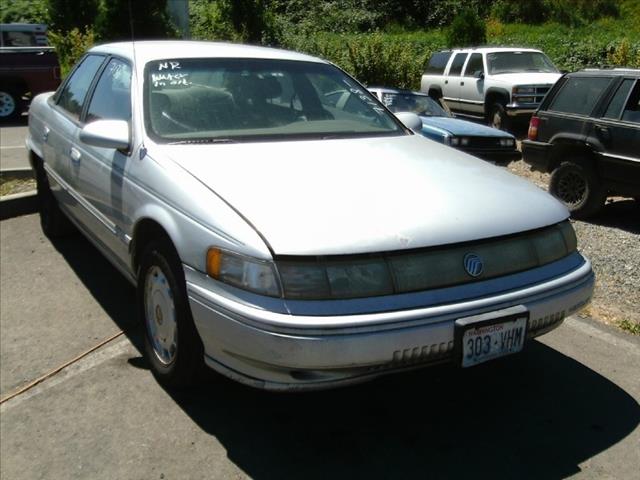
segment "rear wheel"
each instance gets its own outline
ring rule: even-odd
[[[20,114],[19,101],[20,99],[18,94],[13,91],[9,90],[0,90],[0,120],[7,120],[16,118]]]
[[[508,131],[510,127],[510,122],[504,106],[502,103],[496,102],[491,107],[489,114],[488,122],[491,127],[504,131]]]
[[[566,205],[574,218],[585,218],[595,214],[603,208],[606,198],[606,192],[592,167],[571,162],[564,162],[554,170],[551,176],[549,186],[549,191]]]
[[[75,230],[71,222],[61,210],[56,199],[51,190],[47,176],[41,161],[36,166],[37,195],[39,207],[40,219],[41,227],[45,235],[50,238],[62,237],[68,235]]]
[[[154,242],[146,247],[142,255],[138,277],[138,305],[145,331],[145,354],[154,375],[161,384],[170,387],[185,387],[193,384],[203,369],[203,347],[192,318],[187,296],[184,276],[179,258],[172,245],[167,241]]]

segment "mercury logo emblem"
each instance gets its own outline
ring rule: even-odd
[[[472,253],[468,253],[463,257],[463,262],[465,270],[469,275],[473,277],[477,277],[482,274],[484,265],[482,259],[477,255]]]

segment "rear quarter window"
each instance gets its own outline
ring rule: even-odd
[[[424,71],[425,74],[434,74],[439,75],[443,74],[448,61],[451,55],[451,52],[439,52],[432,55],[427,64]]]
[[[603,77],[573,77],[567,79],[562,86],[549,105],[548,110],[557,112],[581,115],[589,115],[592,111],[603,93],[611,81],[611,78]]]

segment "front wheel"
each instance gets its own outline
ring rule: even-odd
[[[47,176],[42,163],[36,165],[36,171],[37,197],[38,201],[41,227],[44,234],[51,239],[66,236],[73,232],[74,228],[71,222],[61,210],[55,197],[51,190]]]
[[[550,179],[549,188],[550,193],[563,202],[571,212],[572,217],[577,218],[585,218],[595,214],[601,210],[604,205],[606,198],[606,191],[602,186],[593,168],[587,165],[582,165],[572,162],[563,162],[560,166],[555,169],[552,174]]]
[[[504,131],[508,131],[510,126],[510,122],[504,106],[500,103],[494,103],[491,107],[489,114],[488,122],[491,127]]]
[[[138,278],[138,305],[145,331],[144,341],[146,357],[153,373],[160,383],[169,387],[185,387],[193,384],[203,367],[203,346],[195,327],[188,303],[184,276],[179,258],[173,247],[166,241],[149,244],[143,253]]]

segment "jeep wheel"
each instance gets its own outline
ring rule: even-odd
[[[508,131],[510,126],[510,122],[504,106],[500,103],[494,103],[491,107],[489,114],[488,121],[489,125],[494,128],[505,131]]]
[[[582,165],[572,162],[563,162],[559,167],[554,170],[550,178],[549,189],[550,193],[563,202],[570,211],[573,218],[585,218],[595,214],[603,208],[606,198],[606,192],[600,183],[595,171],[589,165]]]
[[[8,120],[17,117],[20,112],[19,105],[19,96],[14,93],[14,92],[6,90],[0,90],[0,120]]]

